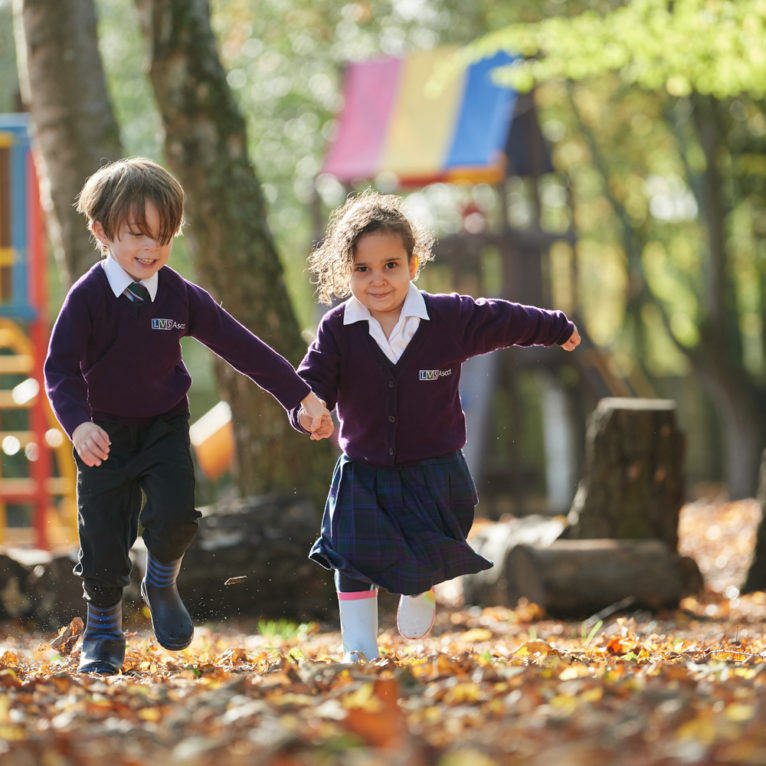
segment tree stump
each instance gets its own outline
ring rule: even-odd
[[[752,560],[742,590],[743,594],[758,591],[766,591],[766,450],[764,450],[761,459],[757,497],[761,509],[762,515],[758,528],[756,542]]]
[[[684,438],[676,422],[676,404],[669,400],[607,398],[601,400],[588,422],[584,473],[568,516],[569,526],[563,536],[572,539],[599,538],[663,540],[673,551],[677,550],[679,513],[684,500]]]
[[[521,597],[542,606],[550,616],[562,618],[585,617],[616,604],[653,609],[676,608],[682,596],[701,590],[702,580],[695,562],[678,554],[660,540],[632,540],[594,539],[590,540],[559,540],[548,546],[518,545],[510,551],[506,563],[507,603],[515,604]]]

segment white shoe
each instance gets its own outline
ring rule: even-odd
[[[433,588],[416,596],[401,595],[397,613],[397,625],[400,635],[409,639],[420,639],[428,635],[433,625],[435,617],[435,594]]]
[[[358,593],[338,593],[338,598],[343,648],[344,652],[343,663],[354,663],[362,660],[371,661],[379,659],[379,652],[377,643],[378,623],[378,613],[377,590]]]

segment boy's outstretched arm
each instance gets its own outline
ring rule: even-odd
[[[561,348],[567,351],[572,351],[580,344],[581,340],[579,333],[575,326],[572,333],[569,338],[565,343],[561,344]]]
[[[312,392],[302,400],[298,416],[300,424],[304,429],[310,433],[311,439],[316,440],[327,438],[333,434],[334,427],[330,413],[327,409],[324,402]]]

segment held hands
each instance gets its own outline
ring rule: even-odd
[[[569,339],[565,343],[561,344],[561,348],[562,348],[566,351],[572,351],[580,344],[581,340],[580,336],[576,327],[575,327]]]
[[[74,446],[79,456],[88,467],[98,466],[109,457],[110,441],[108,434],[101,428],[93,422],[87,421],[80,424],[73,432],[72,439]]]
[[[311,440],[318,440],[330,437],[334,430],[334,426],[331,416],[324,403],[312,392],[302,401],[298,416],[300,424],[305,430],[309,432]]]

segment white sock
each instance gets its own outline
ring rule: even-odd
[[[338,592],[338,598],[344,657],[343,662],[356,662],[362,659],[371,661],[379,658],[377,639],[378,627],[377,588],[376,590],[349,593],[345,592]]]
[[[400,634],[404,637],[410,639],[418,639],[426,637],[431,630],[435,617],[435,594],[433,588],[416,596],[401,595],[397,615],[397,626]]]

